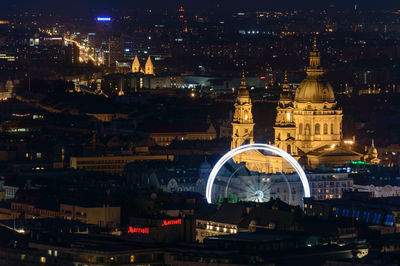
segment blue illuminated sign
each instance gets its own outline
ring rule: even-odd
[[[97,17],[97,21],[102,22],[107,22],[111,21],[111,17]]]

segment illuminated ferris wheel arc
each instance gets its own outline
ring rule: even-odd
[[[283,158],[291,164],[291,165],[296,171],[300,178],[303,188],[305,197],[307,198],[310,197],[310,189],[309,185],[308,180],[304,171],[298,162],[289,154],[281,149],[271,145],[265,144],[260,144],[254,143],[256,144],[249,144],[238,147],[230,151],[223,156],[216,164],[213,168],[210,174],[207,182],[206,191],[206,197],[208,203],[212,203],[211,197],[213,184],[216,177],[218,173],[225,163],[233,157],[237,155],[246,151],[255,150],[261,150],[273,153]]]

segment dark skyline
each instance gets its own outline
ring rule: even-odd
[[[11,8],[16,10],[27,9],[41,9],[48,10],[65,11],[71,14],[81,14],[90,11],[102,10],[139,8],[172,9],[183,3],[186,9],[195,9],[220,8],[227,11],[244,10],[271,9],[298,9],[325,8],[333,5],[340,8],[352,8],[357,3],[358,7],[362,9],[400,8],[400,2],[393,0],[385,0],[381,1],[369,0],[364,0],[360,1],[354,0],[349,1],[345,0],[322,0],[324,1],[312,0],[298,1],[294,0],[272,1],[268,0],[264,1],[251,0],[247,1],[235,0],[214,0],[196,1],[192,0],[188,1],[179,1],[175,0],[171,1],[156,0],[144,1],[139,1],[135,0],[131,1],[119,0],[112,1],[104,0],[88,0],[80,1],[76,0],[66,1],[40,0],[36,1],[24,0],[7,0],[2,1],[3,13]]]

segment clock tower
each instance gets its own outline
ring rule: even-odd
[[[254,143],[253,131],[254,127],[252,112],[252,106],[250,97],[249,92],[246,87],[246,83],[244,75],[243,71],[241,83],[236,100],[234,105],[235,109],[232,126],[233,129],[232,134],[231,150],[245,144],[250,144]]]

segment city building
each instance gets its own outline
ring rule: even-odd
[[[308,173],[307,176],[309,181],[311,192],[311,197],[318,200],[331,199],[341,198],[344,192],[352,191],[354,187],[354,182],[352,178],[350,178],[348,173],[330,173],[322,172],[320,173]]]
[[[124,37],[119,35],[113,35],[109,38],[108,49],[108,55],[106,58],[106,64],[108,67],[115,66],[117,61],[123,61],[124,59]]]
[[[92,116],[99,120],[103,122],[110,122],[114,120],[123,119],[128,119],[128,114],[118,113],[109,113],[103,112],[105,113],[87,113],[88,116]]]
[[[12,80],[7,80],[5,84],[4,83],[0,83],[0,101],[3,101],[8,99],[13,98],[14,94],[14,85]]]
[[[11,217],[8,219],[17,219],[22,218],[26,219],[45,218],[55,218],[60,217],[60,215],[59,206],[52,204],[48,204],[44,206],[36,206],[32,204],[26,203],[11,202]]]
[[[367,156],[354,150],[343,142],[342,123],[342,110],[338,108],[333,89],[329,83],[324,77],[324,71],[320,63],[320,54],[316,46],[316,41],[314,38],[314,46],[309,57],[309,66],[306,71],[307,77],[299,84],[293,100],[290,92],[286,75],[277,108],[277,115],[275,123],[275,145],[286,151],[306,165],[309,169],[316,169],[322,164],[329,167],[345,165],[349,162],[365,159],[372,163],[378,163],[377,152],[372,144]],[[254,143],[253,134],[254,125],[249,94],[243,81],[238,93],[233,121],[233,129],[231,149],[247,143]],[[282,172],[293,172],[292,168],[281,158],[270,155],[264,155],[258,152],[246,152],[236,156],[236,162],[245,162],[248,169],[267,173]]]
[[[125,156],[114,156],[92,157],[70,157],[70,167],[76,169],[83,169],[89,171],[95,171],[104,172],[108,173],[121,175],[125,167],[129,162],[142,161],[173,161],[175,156],[169,155],[127,155]]]
[[[132,63],[131,68],[131,72],[134,73],[142,73],[146,75],[155,75],[154,68],[152,61],[150,56],[149,55],[146,62],[144,68],[141,67],[140,62],[137,55],[136,55],[133,62]]]
[[[382,233],[392,233],[400,231],[399,216],[400,215],[399,208],[399,197],[376,198],[372,198],[371,193],[359,192],[346,192],[341,199],[324,200],[312,199],[314,198],[305,199],[304,208],[305,215],[321,217],[332,220],[344,220],[348,219],[354,222],[354,224],[362,223],[368,225],[371,229],[379,231]]]
[[[167,124],[154,125],[150,131],[149,138],[153,140],[158,145],[162,146],[166,146],[170,145],[173,141],[196,140],[213,140],[217,138],[217,133],[212,123],[201,123],[197,124],[187,124],[165,125]]]
[[[245,77],[243,72],[241,85],[235,103],[235,110],[232,125],[232,129],[231,150],[245,144],[250,144],[254,143],[254,125],[252,111],[252,105],[249,93],[246,87]],[[247,151],[237,155],[233,158],[236,163],[244,162],[249,170],[267,174],[281,172],[290,173],[295,171],[288,162],[280,156],[270,155],[266,155],[258,151]]]
[[[61,218],[81,221],[83,223],[96,225],[102,227],[114,228],[120,225],[121,214],[121,210],[119,206],[102,205],[90,204],[92,203],[84,204],[79,203],[77,204],[73,204],[61,203],[59,209],[59,214]]]

